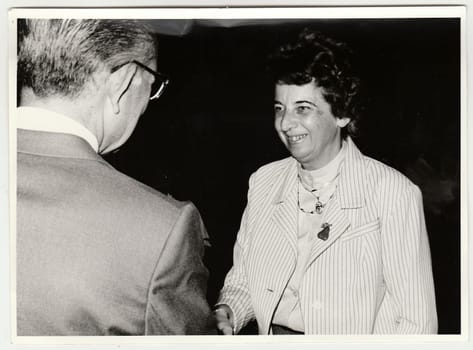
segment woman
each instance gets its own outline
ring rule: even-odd
[[[237,334],[251,319],[257,319],[259,334],[403,334],[437,333],[437,322],[428,237],[426,231],[420,189],[399,172],[362,154],[349,136],[355,131],[358,79],[351,71],[346,46],[318,33],[303,31],[295,43],[281,47],[272,59],[275,86],[274,119],[276,132],[292,156],[263,166],[250,177],[248,200],[234,249],[234,265],[226,277],[215,312],[218,327],[223,334]]]

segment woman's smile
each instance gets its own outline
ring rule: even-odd
[[[298,134],[300,135],[289,136],[291,135],[286,135],[286,137],[288,141],[289,144],[292,145],[301,143],[307,136],[307,134]]]

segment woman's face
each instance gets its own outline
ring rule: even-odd
[[[341,145],[341,129],[349,123],[349,118],[336,118],[331,111],[331,107],[322,95],[323,89],[317,86],[313,81],[304,85],[296,85],[276,84],[274,108],[275,118],[275,128],[280,138],[293,157],[300,162],[304,169],[313,170],[320,168],[327,164],[337,155]]]

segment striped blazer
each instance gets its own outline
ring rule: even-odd
[[[349,138],[347,153],[341,168],[339,183],[334,196],[323,213],[322,222],[331,224],[328,240],[315,239],[298,292],[300,300],[306,334],[421,334],[437,332],[437,320],[430,252],[424,217],[421,192],[418,187],[397,171],[362,154]],[[291,157],[264,166],[252,175],[249,182],[248,201],[234,248],[233,266],[227,275],[218,303],[229,305],[234,312],[236,333],[252,319],[257,319],[259,334],[269,334],[272,317],[296,265],[298,212],[297,205],[297,161]]]

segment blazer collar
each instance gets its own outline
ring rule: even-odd
[[[339,197],[340,207],[344,209],[349,208],[356,208],[363,207],[365,203],[364,194],[366,174],[365,163],[363,155],[356,146],[349,136],[347,139],[347,149],[344,161],[341,163],[339,184],[337,188],[337,193]],[[272,204],[278,204],[287,201],[296,189],[297,181],[297,161],[292,157],[288,162],[287,166],[281,173],[275,183],[276,189]]]
[[[101,156],[97,154],[91,146],[83,139],[77,136],[69,134],[56,133],[39,131],[34,131],[22,129],[17,129],[17,148],[18,152],[47,156],[84,159],[96,160],[106,163]]]
[[[364,198],[366,175],[366,168],[365,159],[363,155],[356,146],[349,136],[347,139],[347,151],[345,160],[341,166],[340,176],[338,190],[340,205],[341,208],[359,208],[365,206],[365,196]]]
[[[292,157],[288,159],[288,164],[279,175],[276,180],[274,185],[275,191],[274,190],[275,195],[274,195],[272,203],[277,204],[287,202],[290,197],[296,189],[297,181],[297,161]]]

